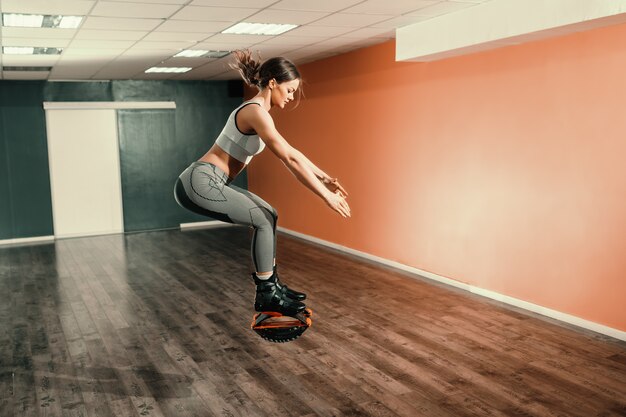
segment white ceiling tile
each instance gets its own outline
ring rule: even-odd
[[[205,33],[183,32],[155,32],[150,33],[141,40],[148,41],[178,41],[195,42],[199,42],[213,35],[213,33]]]
[[[267,9],[245,19],[246,22],[257,23],[295,24],[302,25],[319,19],[329,14],[325,12],[295,11],[285,10],[271,10]]]
[[[58,61],[61,55],[2,55],[2,64],[5,66],[54,66]]]
[[[124,50],[132,46],[137,41],[119,40],[84,40],[76,39],[69,45],[73,48],[96,49],[119,49]]]
[[[92,75],[96,73],[104,63],[96,65],[79,65],[75,64],[69,65],[62,65],[60,64],[54,67],[50,73],[49,80],[86,80],[90,79]]]
[[[350,50],[354,50],[359,49],[366,47],[371,46],[385,42],[390,41],[391,39],[372,37],[373,38],[365,39],[361,39],[351,44],[349,44]]]
[[[161,24],[164,21],[160,19],[121,18],[101,17],[93,17],[89,16],[80,28],[85,29],[93,29],[116,30],[127,30],[148,31],[152,30]]]
[[[316,26],[306,25],[291,30],[281,35],[281,36],[288,37],[295,36],[293,37],[302,36],[306,37],[308,36],[312,36],[325,38],[340,35],[354,30],[354,28],[350,27]]]
[[[164,4],[173,4],[182,5],[186,4],[189,0],[109,0],[107,1],[117,2],[138,3]]]
[[[288,58],[290,52],[294,50],[299,48],[292,45],[271,45],[257,44],[250,48],[256,57],[258,52],[260,55],[262,60],[277,56],[287,56]]]
[[[213,80],[228,80],[239,79],[239,74],[233,71],[229,71],[211,77],[208,79]]]
[[[67,66],[73,64],[79,64],[83,66],[89,66],[104,65],[107,63],[112,61],[115,57],[111,56],[98,56],[80,55],[66,56],[62,56],[57,65],[62,66]]]
[[[159,32],[181,32],[204,33],[204,32],[217,33],[233,25],[233,22],[214,22],[208,21],[204,22],[198,21],[174,20],[168,20],[160,26],[154,31]]]
[[[329,57],[333,55],[332,51],[331,53],[326,52],[325,53],[311,54],[306,54],[306,55],[299,58],[294,59],[293,61],[297,66],[301,66],[305,64]]]
[[[204,21],[224,21],[237,22],[257,12],[257,9],[241,8],[213,7],[201,7],[187,6],[171,17],[172,19],[181,20]]]
[[[457,11],[465,8],[470,7],[476,6],[475,3],[452,1],[443,1],[434,5],[422,8],[410,13],[406,14],[410,16],[413,15],[425,15],[436,16]]]
[[[77,0],[2,0],[1,5],[2,12],[7,13],[45,14],[58,15],[87,15],[95,3],[95,1]]]
[[[252,44],[246,43],[241,45],[243,46],[239,46],[235,44],[228,44],[213,42],[202,42],[193,46],[193,50],[194,49],[215,50],[230,51],[240,48],[244,48],[249,46]]]
[[[376,14],[401,14],[416,10],[417,9],[440,3],[440,0],[368,0],[342,11],[342,13],[353,13]]]
[[[3,71],[3,78],[7,80],[46,80],[51,72],[48,71]]]
[[[218,74],[230,70],[229,64],[230,60],[226,58],[214,60],[204,65],[195,68],[190,71],[186,74],[194,73],[194,75],[205,76]]]
[[[125,51],[124,48],[116,49],[101,49],[85,48],[69,47],[63,51],[62,58],[71,57],[75,56],[84,57],[88,56],[94,59],[106,57],[114,57]]]
[[[196,42],[174,41],[169,42],[163,41],[158,42],[146,41],[143,40],[136,43],[132,48],[139,49],[166,49],[181,50],[193,46]]]
[[[308,0],[284,0],[272,5],[270,9],[296,10],[315,11],[336,12],[347,8],[363,1],[364,0],[318,0],[314,1]]]
[[[297,59],[304,56],[309,55],[315,55],[321,53],[325,53],[332,49],[336,48],[336,46],[331,46],[319,43],[321,44],[317,44],[308,46],[290,52],[290,56],[292,56]]]
[[[114,31],[101,30],[81,29],[76,35],[75,40],[137,40],[141,39],[149,33],[145,31],[124,31],[120,30]]]
[[[330,50],[340,47],[344,47],[351,44],[355,43],[355,40],[350,38],[335,37],[335,38],[328,39],[317,43],[310,46],[317,48],[322,48]]]
[[[404,15],[384,21],[371,25],[371,27],[376,28],[381,28],[390,30],[398,28],[415,23],[426,20],[430,19],[434,16],[422,16],[416,15],[412,16]]]
[[[321,19],[311,24],[313,26],[335,26],[358,27],[362,27],[372,25],[378,22],[389,19],[394,17],[394,15],[378,15],[380,14],[373,15],[359,14],[337,13]]]
[[[219,34],[212,36],[204,41],[210,43],[214,43],[227,45],[239,47],[244,47],[247,45],[251,45],[265,41],[269,39],[269,36],[259,35],[247,35],[225,34]]]
[[[178,5],[165,5],[153,4],[149,5],[137,3],[125,3],[105,1],[99,1],[90,14],[92,16],[136,18],[168,18],[179,10],[182,7]]]
[[[65,39],[50,39],[28,38],[5,38],[1,42],[2,46],[11,46],[18,47],[22,46],[27,47],[49,47],[62,48],[67,47],[71,40]]]
[[[17,37],[24,38],[60,39],[72,39],[75,35],[77,31],[76,29],[41,28],[30,28],[8,27],[1,27],[3,38]]]
[[[386,28],[382,28],[366,27],[341,35],[341,37],[347,38],[362,39],[366,39],[374,37],[387,38],[395,38],[395,31]]]
[[[196,6],[205,6],[222,7],[255,8],[259,9],[264,8],[271,4],[277,0],[195,0],[189,5]]]
[[[216,60],[214,59],[197,57],[199,58],[179,57],[172,57],[163,61],[162,64],[163,66],[176,67],[189,67],[193,68],[201,66]]]
[[[161,60],[152,60],[139,57],[119,57],[101,68],[93,77],[99,79],[129,79],[139,74],[142,74],[146,69],[158,64]]]
[[[274,37],[263,42],[254,45],[255,47],[263,45],[263,46],[274,45],[290,46],[291,45],[295,46],[300,47],[312,44],[319,42],[326,38],[314,37],[289,37],[277,36],[279,37]]]
[[[91,79],[98,80],[126,80],[130,79],[143,72],[146,68],[141,68],[137,69],[132,67],[121,67],[116,64],[113,64],[105,66],[92,75]]]
[[[166,59],[174,55],[179,51],[176,49],[147,49],[131,48],[123,52],[119,59],[123,58],[132,59],[141,58],[151,62],[154,60],[161,60]]]

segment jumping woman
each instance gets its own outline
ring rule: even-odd
[[[252,276],[256,286],[255,310],[277,312],[290,317],[305,310],[305,294],[291,289],[279,281],[275,261],[277,242],[276,230],[278,214],[272,206],[255,194],[231,184],[240,172],[249,164],[253,157],[263,151],[266,145],[276,155],[298,180],[325,201],[328,206],[346,218],[351,216],[350,207],[346,201],[347,193],[336,178],[332,178],[306,158],[304,154],[290,145],[276,129],[270,110],[277,107],[283,109],[294,97],[300,86],[301,77],[295,65],[284,57],[271,58],[261,64],[252,58],[250,51],[234,51],[235,63],[230,66],[239,71],[243,79],[248,85],[257,87],[259,91],[254,97],[233,110],[215,143],[206,154],[183,171],[176,182],[176,198],[180,205],[197,213],[230,223],[249,226],[254,229],[251,248],[255,271]]]

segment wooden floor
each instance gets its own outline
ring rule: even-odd
[[[279,235],[278,263],[282,281],[309,294],[307,304],[314,311],[314,324],[300,339],[284,345],[265,342],[248,327],[253,313],[254,287],[250,278],[250,230],[239,226],[183,232],[177,230],[61,240],[55,243],[0,248],[0,416],[493,416],[626,416],[626,344],[443,286],[320,247],[284,234]]]

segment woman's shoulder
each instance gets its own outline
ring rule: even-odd
[[[254,100],[250,100],[243,103],[233,112],[235,115],[237,124],[247,123],[253,126],[269,125],[273,125],[273,119],[269,112],[263,107],[262,103]]]

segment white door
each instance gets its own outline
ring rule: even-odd
[[[123,216],[116,114],[115,109],[46,109],[48,147],[55,237],[59,238],[117,233],[123,233]]]

